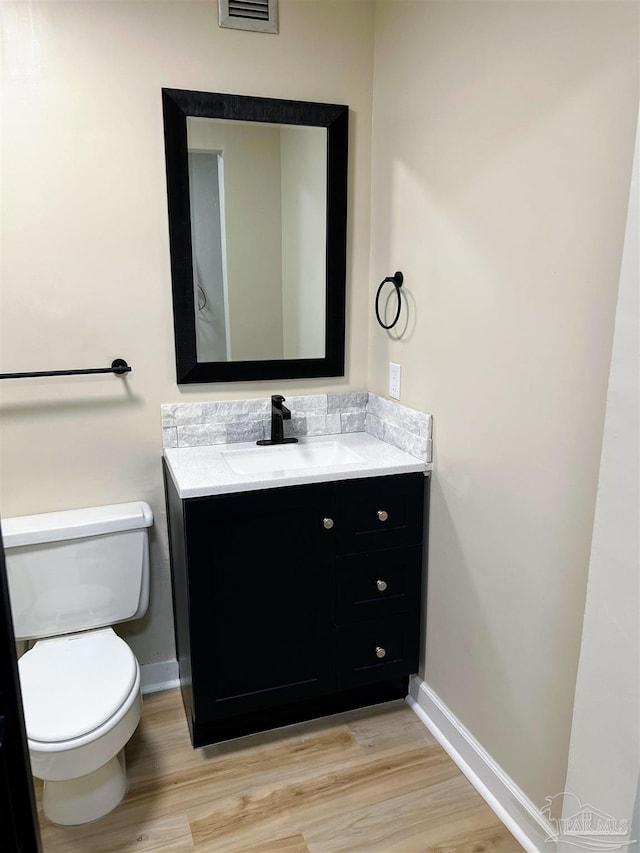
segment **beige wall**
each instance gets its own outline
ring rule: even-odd
[[[327,133],[324,128],[315,128],[290,126],[281,128],[282,192],[282,291],[284,356],[288,358],[321,358],[325,356],[326,232],[326,159]]]
[[[640,698],[639,691],[640,661],[640,544],[638,522],[640,515],[639,475],[640,397],[639,304],[640,218],[639,214],[640,156],[637,142],[617,309],[595,517],[591,550],[587,595],[574,707],[566,789],[620,821],[631,819],[640,777]],[[575,800],[565,804],[564,817],[570,817],[575,811]],[[639,841],[635,833],[629,840]]]
[[[59,2],[0,4],[3,49],[2,134],[2,272],[0,284],[0,357],[3,371],[102,366],[119,355],[134,367],[127,381],[112,376],[6,381],[0,386],[1,468],[0,512],[6,516],[136,499],[148,499],[158,520],[153,534],[151,608],[146,621],[127,630],[141,663],[170,659],[174,654],[161,470],[160,403],[169,402],[366,388],[368,267],[371,88],[373,21],[371,5],[343,0],[280,0],[281,31],[278,36],[219,29],[215,2]],[[349,104],[352,109],[349,200],[347,373],[344,379],[182,386],[175,383],[161,94],[161,86]]]
[[[283,357],[281,209],[280,141],[278,128],[260,127],[256,136],[253,127],[242,126],[228,129],[234,141],[226,147],[230,155],[225,158],[225,208],[228,280],[232,283],[228,290],[230,336],[230,357],[234,360],[257,360]],[[257,168],[247,168],[246,162],[253,162]],[[227,164],[230,183],[226,181]]]
[[[377,1],[372,180],[371,278],[374,284],[397,269],[404,271],[409,321],[399,338],[371,324],[369,390],[386,394],[389,359],[402,364],[402,403],[433,413],[435,446],[426,645],[423,673],[427,682],[520,786],[536,803],[564,789],[613,326],[638,102],[638,5],[629,3],[388,2]]]

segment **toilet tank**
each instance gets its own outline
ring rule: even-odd
[[[151,509],[145,501],[1,519],[2,533],[6,555],[7,571],[16,639],[41,638],[101,627],[139,618],[147,611],[149,596],[149,572],[148,529],[154,521]]]

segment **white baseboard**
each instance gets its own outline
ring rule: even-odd
[[[413,677],[407,702],[466,777],[526,851],[530,853],[556,853],[556,844],[547,838],[555,833],[554,827],[541,815],[537,807],[502,769],[451,711],[435,692],[421,679]]]
[[[141,665],[140,669],[141,673],[141,689],[143,694],[152,693],[179,687],[178,664],[176,660],[168,660],[154,663]]]

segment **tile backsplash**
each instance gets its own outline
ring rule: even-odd
[[[432,417],[369,392],[348,392],[286,397],[286,405],[292,413],[291,420],[284,422],[285,436],[324,435],[365,431],[427,462],[432,462]],[[271,407],[269,398],[239,400],[166,404],[162,406],[163,448],[197,446],[259,440],[270,437]]]

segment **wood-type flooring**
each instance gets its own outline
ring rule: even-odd
[[[520,846],[406,704],[398,701],[255,735],[193,751],[178,689],[145,697],[142,721],[126,749],[129,791],[121,806],[103,819],[80,827],[55,827],[41,814],[40,803],[41,784],[36,780],[44,853],[170,853],[370,853],[518,853]]]

